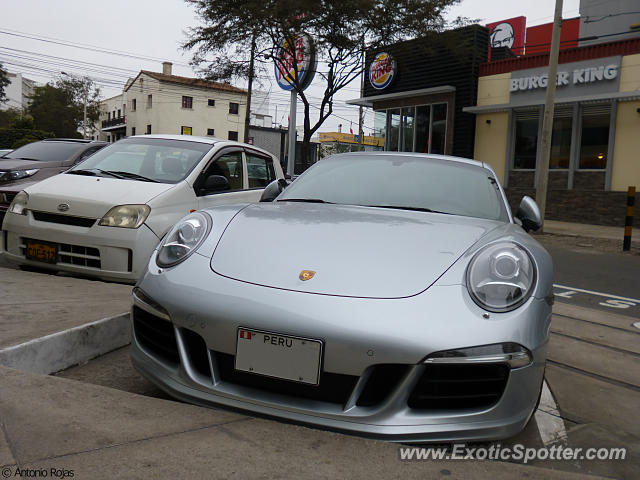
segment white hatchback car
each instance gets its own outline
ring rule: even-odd
[[[0,238],[0,252],[5,259],[16,264],[70,272],[106,279],[134,283],[145,270],[148,259],[162,237],[179,219],[196,210],[223,204],[257,202],[266,185],[284,176],[279,162],[268,152],[250,145],[211,138],[174,135],[145,135],[126,138],[108,146],[66,172],[39,182],[16,195],[5,217]]]

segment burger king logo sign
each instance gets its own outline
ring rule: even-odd
[[[396,63],[392,56],[385,52],[383,52],[378,54],[370,65],[369,70],[369,79],[372,86],[376,89],[383,89],[389,86],[396,74]]]

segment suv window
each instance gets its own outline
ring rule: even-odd
[[[246,153],[247,162],[248,184],[248,188],[261,188],[265,187],[276,178],[275,172],[272,159],[256,155],[252,153]]]
[[[229,182],[231,189],[231,191],[243,189],[243,179],[242,156],[241,151],[236,151],[232,152],[226,153],[216,159],[208,168],[204,177],[205,179],[211,175],[220,175],[226,177]]]
[[[105,145],[99,145],[101,146],[97,146],[90,148],[89,148],[78,157],[75,161],[75,163],[78,163],[95,153],[97,151],[101,149]]]
[[[39,141],[25,145],[5,155],[4,158],[33,160],[38,161],[42,161],[61,162],[67,160],[78,152],[86,148],[86,143],[78,142]]]

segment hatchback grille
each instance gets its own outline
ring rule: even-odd
[[[133,310],[133,326],[135,337],[142,346],[151,353],[172,364],[178,365],[180,361],[173,323],[156,316],[134,305]]]
[[[67,215],[63,215],[46,212],[36,211],[32,211],[34,219],[38,221],[85,227],[91,227],[96,221],[96,219]]]
[[[349,398],[358,380],[357,376],[346,375],[327,372],[321,372],[319,385],[314,386],[238,371],[234,367],[235,356],[212,351],[215,357],[219,373],[222,381],[288,396],[292,397],[305,398],[324,402],[344,405]]]
[[[503,364],[484,364],[472,365],[442,364],[428,364],[409,398],[408,403],[410,408],[422,410],[450,410],[487,408],[498,402],[502,395],[506,386],[509,374],[509,368]]]

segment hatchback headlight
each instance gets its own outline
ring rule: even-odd
[[[515,309],[526,301],[532,293],[536,277],[536,273],[534,264],[526,250],[517,244],[510,242],[500,242],[483,247],[472,259],[467,269],[467,288],[473,300],[484,309],[495,312],[503,312]]]
[[[191,255],[200,246],[211,230],[212,222],[211,218],[206,214],[202,212],[195,212],[182,219],[171,229],[160,244],[156,260],[157,265],[161,267],[168,267],[173,266],[183,261]]]
[[[29,196],[25,191],[20,191],[14,198],[9,207],[8,212],[17,214],[22,215],[26,215],[27,212],[26,208]]]
[[[40,169],[26,169],[24,170],[12,170],[0,172],[0,181],[7,182],[21,179],[29,177],[35,175]]]
[[[147,218],[151,210],[149,206],[145,205],[122,205],[111,208],[102,218],[99,223],[100,226],[105,226],[125,228],[137,228],[141,226]]]

